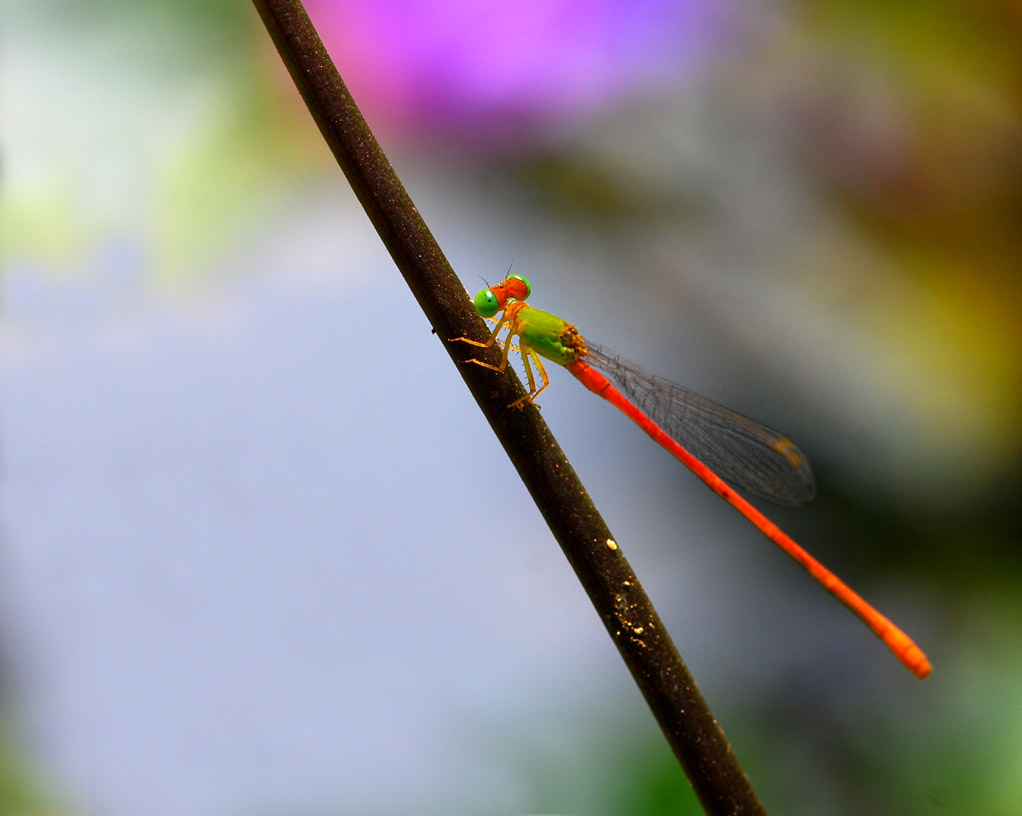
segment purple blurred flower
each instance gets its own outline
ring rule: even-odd
[[[547,121],[591,111],[638,84],[677,75],[695,64],[720,42],[729,4],[702,0],[526,0],[515,3],[495,3],[490,0],[306,0],[308,9],[346,82],[373,123],[476,140],[515,134]]]

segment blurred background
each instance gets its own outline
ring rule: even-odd
[[[596,615],[332,160],[250,4],[242,2],[41,2],[7,5],[0,30],[0,812],[168,816],[262,813],[700,813],[696,800]],[[408,189],[471,294],[513,269],[533,280],[533,303],[575,321],[583,333],[664,375],[788,433],[814,462],[819,496],[803,509],[762,509],[920,642],[936,668],[921,684],[849,613],[611,407],[556,370],[542,412],[601,508],[771,812],[795,814],[1016,814],[1022,806],[1022,603],[1019,592],[1022,243],[1022,9],[1017,2],[765,3],[528,0],[506,6],[456,0],[307,0],[314,21]]]

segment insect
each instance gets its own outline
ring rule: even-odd
[[[480,348],[498,344],[503,350],[498,366],[474,358],[466,361],[496,371],[505,371],[514,337],[523,359],[529,388],[528,393],[509,407],[520,407],[532,402],[550,384],[542,359],[562,365],[589,390],[612,403],[803,568],[828,591],[858,616],[907,668],[922,680],[933,668],[921,649],[900,629],[779,528],[736,491],[736,487],[781,505],[799,505],[811,499],[816,487],[806,458],[789,438],[757,422],[648,371],[616,353],[583,338],[574,325],[556,315],[527,305],[532,285],[523,276],[511,275],[497,285],[480,291],[473,301],[480,316],[496,320],[497,326],[485,343],[459,337],[454,339]],[[502,342],[497,336],[505,327],[509,332]]]

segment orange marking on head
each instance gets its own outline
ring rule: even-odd
[[[529,296],[529,287],[528,283],[518,277],[509,277],[500,283],[489,288],[497,299],[501,309],[506,308],[507,300],[519,301],[523,301]]]

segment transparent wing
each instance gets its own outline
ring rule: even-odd
[[[799,505],[811,499],[815,492],[814,479],[807,459],[789,438],[767,427],[679,385],[657,376],[615,353],[585,339],[589,353],[584,361],[611,379],[623,394],[668,434],[730,484],[778,504]]]

